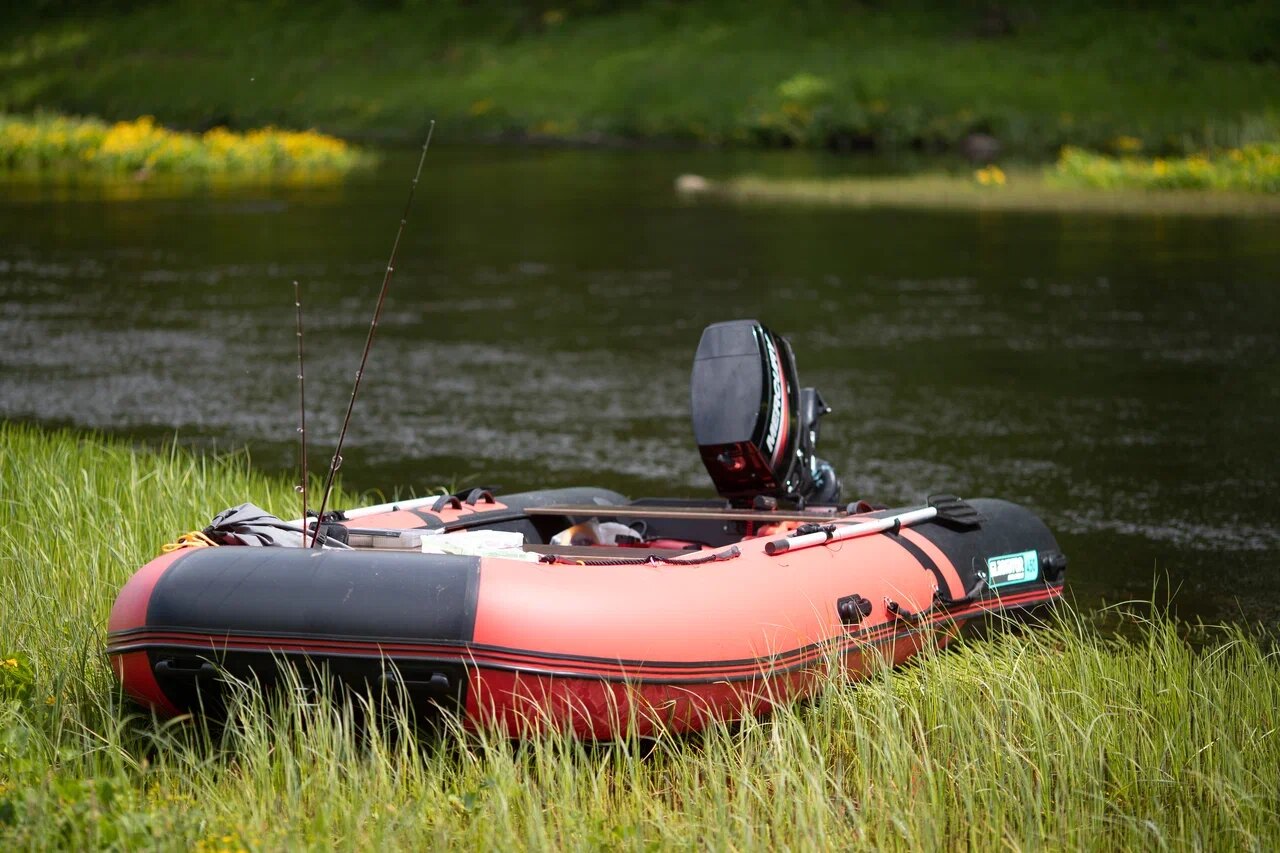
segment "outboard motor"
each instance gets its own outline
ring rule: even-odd
[[[691,406],[695,438],[705,465],[720,494],[737,506],[750,506],[761,496],[804,506],[810,504],[836,504],[840,501],[841,484],[830,464],[815,456],[819,418],[830,411],[816,388],[799,388],[794,356],[788,341],[753,319],[715,323],[704,330],[695,356],[691,381]]]

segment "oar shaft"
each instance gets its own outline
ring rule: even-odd
[[[908,526],[934,518],[937,514],[937,509],[933,507],[927,507],[887,517],[848,525],[835,525],[833,529],[772,540],[766,543],[765,550],[770,556],[842,540],[876,534],[897,527]]]
[[[351,519],[403,509],[410,510],[432,505],[440,499],[440,495],[433,495],[425,497],[392,502],[353,509],[343,510],[344,518]],[[299,519],[290,523],[297,525],[304,524],[303,520]]]

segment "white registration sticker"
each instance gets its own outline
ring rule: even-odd
[[[991,588],[1034,580],[1039,576],[1039,568],[1038,553],[1034,550],[1018,553],[991,557],[986,560],[988,571],[988,584]]]

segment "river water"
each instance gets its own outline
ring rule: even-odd
[[[711,495],[692,438],[687,405],[690,360],[704,324],[753,316],[792,338],[803,383],[818,386],[835,412],[824,421],[821,448],[844,478],[847,496],[905,505],[939,490],[1022,501],[1045,517],[1070,557],[1072,594],[1083,605],[1170,596],[1185,617],[1280,621],[1280,461],[1280,228],[1275,219],[867,210],[683,200],[672,189],[679,173],[819,174],[849,169],[849,160],[795,154],[442,148],[430,152],[348,441],[342,473],[348,486],[422,493],[442,483],[519,489],[593,483],[636,495]],[[390,151],[377,171],[324,187],[0,186],[0,418],[90,428],[154,443],[171,437],[200,448],[248,448],[259,468],[296,468],[296,361],[292,281],[302,283],[306,316],[308,420],[314,462],[332,451],[417,153]]]

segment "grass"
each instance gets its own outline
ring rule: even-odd
[[[121,703],[101,652],[107,610],[125,578],[176,533],[201,525],[215,510],[247,498],[287,516],[297,498],[288,482],[255,475],[243,455],[212,459],[178,450],[138,452],[117,441],[0,423],[0,754],[0,846],[6,849],[89,848],[213,850],[494,848],[559,849],[793,849],[1192,848],[1274,849],[1280,841],[1280,664],[1267,639],[1236,629],[1192,629],[1161,618],[1131,620],[1124,638],[1104,635],[1068,615],[1044,632],[1002,633],[855,685],[832,683],[816,701],[702,736],[588,746],[551,734],[522,745],[450,729],[434,740],[416,738],[403,714],[392,712],[358,733],[350,707],[291,696],[271,698],[242,690],[226,729],[154,721]]]
[[[90,118],[74,118],[43,114],[28,119],[0,114],[0,172],[35,174],[55,173],[142,177],[155,173],[165,174],[251,178],[280,175],[335,176],[369,163],[373,157],[341,140],[311,131],[289,131],[268,127],[237,134],[219,126],[199,135],[170,130],[156,125],[151,116],[109,124]]]
[[[1082,211],[1121,214],[1238,215],[1272,215],[1280,213],[1280,143],[1260,143],[1184,157],[1139,157],[1141,142],[1135,138],[1121,138],[1118,147],[1126,153],[1107,155],[1066,146],[1054,165],[1037,170],[1026,166],[1007,171],[994,163],[974,170],[970,175],[933,172],[891,177],[869,176],[811,179],[776,179],[748,175],[714,182],[695,176],[681,176],[676,189],[689,196],[704,194],[746,201],[795,202],[861,207],[884,206],[976,209],[1011,211]]]
[[[720,181],[683,177],[676,186],[692,198],[703,195],[747,202],[792,203],[860,207],[908,207],[1026,212],[1090,212],[1123,215],[1153,215],[1211,216],[1234,215],[1271,216],[1280,214],[1280,194],[1229,189],[1152,189],[1122,185],[1075,185],[1050,171],[986,168],[967,175],[928,173],[908,176],[793,179],[778,179],[747,175]]]
[[[60,0],[47,0],[18,9],[0,42],[0,111],[30,112],[40,108],[121,119],[149,113],[176,127],[315,126],[346,136],[419,139],[428,117],[438,118],[444,141],[509,135],[585,141],[672,139],[716,145],[955,148],[972,133],[992,133],[1008,149],[1047,155],[1066,143],[1104,151],[1118,139],[1139,138],[1147,151],[1162,155],[1280,138],[1280,56],[1276,48],[1280,11],[1268,0],[1118,4],[1032,1],[943,3],[917,0],[888,4],[820,0],[759,2],[542,2],[351,2],[207,4],[196,0],[103,4],[96,13]]]

